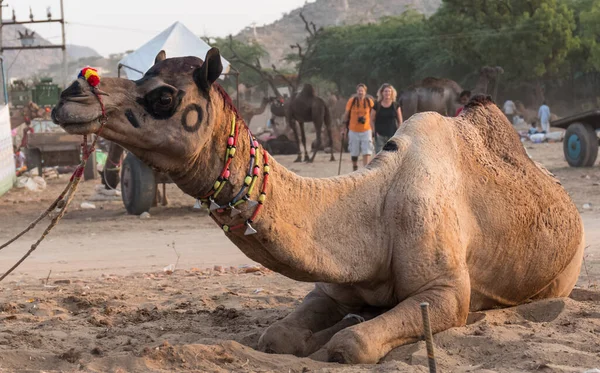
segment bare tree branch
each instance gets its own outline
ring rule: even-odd
[[[305,28],[308,33],[311,37],[314,36],[313,32],[311,31],[309,23],[306,19],[302,13],[300,13],[300,17],[304,23],[305,24]],[[313,26],[314,28],[314,23]]]
[[[283,74],[277,70],[276,66],[273,63],[272,67],[273,71],[283,80],[286,82],[291,89],[291,90],[295,91],[297,88],[296,83],[293,82],[289,79]]]
[[[233,40],[232,35],[229,35],[229,42],[228,46],[233,56],[232,62],[235,61],[252,70],[259,74],[263,80],[267,81],[269,85],[273,90],[278,97],[282,97],[274,82],[273,76],[263,70],[261,66],[260,62],[258,58],[256,60],[256,66],[244,60],[238,55],[233,47]]]
[[[298,55],[301,59],[300,65],[301,64],[302,64],[304,58],[303,49],[302,51],[302,46],[298,43],[294,44],[296,45],[290,45],[291,49],[297,49],[298,51]]]

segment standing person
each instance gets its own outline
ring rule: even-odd
[[[550,132],[550,119],[551,113],[546,101],[544,100],[538,111],[538,118],[540,122],[542,129],[542,133],[546,134]]]
[[[471,92],[467,90],[465,90],[461,92],[459,97],[459,101],[461,105],[457,110],[455,114],[455,116],[457,116],[461,113],[464,108],[464,107],[468,102],[469,101],[471,96]]]
[[[349,148],[353,165],[353,171],[358,170],[358,158],[361,153],[363,156],[363,165],[365,166],[369,163],[373,148],[372,139],[373,130],[370,115],[374,105],[373,100],[367,96],[367,86],[361,83],[357,87],[357,91],[356,95],[350,98],[347,103],[344,115],[344,122],[346,125],[345,133],[348,133]]]
[[[375,129],[375,152],[379,153],[383,147],[395,133],[403,121],[401,108],[396,104],[397,92],[392,85],[385,83],[380,88],[377,93],[377,101],[375,104],[371,118],[374,124],[372,127]]]
[[[513,120],[516,113],[516,107],[515,103],[511,100],[507,100],[503,105],[503,109],[504,113],[509,121],[513,124]]]

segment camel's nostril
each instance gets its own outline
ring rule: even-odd
[[[67,98],[75,96],[80,96],[84,93],[81,84],[77,81],[76,81],[72,84],[61,93],[60,97],[63,98]]]

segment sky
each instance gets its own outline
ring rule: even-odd
[[[179,0],[63,0],[66,23],[66,43],[91,47],[104,56],[137,48],[177,21],[181,22],[193,32],[200,36],[222,37],[236,33],[254,23],[258,26],[271,23],[280,18],[283,14],[314,0]],[[16,13],[17,21],[29,21],[29,6],[33,10],[34,20],[46,19],[46,9],[50,6],[53,18],[60,18],[60,0],[3,0],[2,15],[2,19],[11,19],[13,8]],[[59,23],[47,24],[25,25],[53,43],[61,43],[61,28]]]

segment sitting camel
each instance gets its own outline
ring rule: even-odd
[[[159,53],[153,67],[138,81],[104,77],[99,87],[102,91],[94,90],[81,78],[61,93],[61,98],[51,117],[70,134],[88,134],[100,131],[101,108],[95,94],[102,94],[108,120],[101,135],[122,145],[148,164],[168,173],[180,189],[210,206],[212,216],[232,242],[250,258],[294,280],[318,283],[296,310],[267,329],[259,339],[259,349],[267,352],[307,356],[318,360],[351,363],[376,363],[396,346],[419,341],[423,331],[420,302],[429,301],[432,333],[465,325],[469,311],[513,306],[539,299],[568,296],[578,279],[584,247],[584,232],[581,217],[565,189],[540,165],[536,165],[528,156],[504,114],[485,96],[475,96],[458,118],[443,117],[437,113],[420,113],[407,120],[367,167],[351,174],[323,179],[300,177],[278,163],[255,142],[224,90],[215,82],[223,71],[219,51],[213,47],[203,61],[197,57],[167,58]]]

